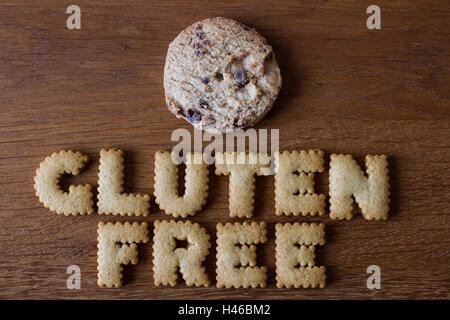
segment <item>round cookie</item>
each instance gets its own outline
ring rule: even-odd
[[[167,106],[169,110],[179,118],[185,119],[198,129],[212,133],[231,132],[237,128],[245,128],[253,125],[262,119],[271,108],[278,95],[282,82],[279,68],[272,49],[265,39],[254,30],[232,19],[217,17],[197,22],[187,28],[179,34],[169,46],[165,64],[164,79],[164,84]]]

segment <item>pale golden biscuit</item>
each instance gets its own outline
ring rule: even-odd
[[[275,225],[276,231],[276,279],[278,288],[286,287],[288,288],[293,287],[297,288],[302,287],[306,288],[310,287],[315,288],[318,286],[324,289],[326,282],[325,266],[319,267],[315,266],[315,245],[325,245],[325,226],[323,223],[317,224],[314,223],[310,224],[305,223],[301,224],[297,223],[292,224],[288,223],[283,224],[279,223]]]
[[[87,184],[83,185],[70,185],[69,192],[65,192],[60,188],[59,183],[62,175],[67,174],[78,175],[85,166],[89,159],[88,156],[79,152],[69,151],[60,151],[49,156],[41,163],[39,169],[36,170],[35,182],[34,187],[41,203],[46,207],[59,214],[70,215],[79,215],[92,214],[94,210],[93,194],[91,185]]]
[[[140,223],[136,222],[132,224],[129,222],[104,223],[100,222],[98,226],[98,279],[98,285],[101,287],[121,287],[123,280],[123,269],[122,265],[132,264],[134,265],[138,263],[138,256],[137,243],[146,243],[149,241],[148,230],[148,223],[144,222]]]
[[[388,164],[386,155],[367,155],[365,159],[367,178],[361,169],[351,155],[340,155],[332,154],[330,159],[329,182],[330,206],[330,217],[333,219],[351,219],[357,212],[353,207],[353,198],[361,210],[362,216],[367,220],[372,220],[387,219],[389,210],[389,175]]]
[[[256,244],[267,242],[266,231],[266,222],[245,222],[243,223],[235,223],[217,224],[217,287],[236,288],[242,287],[247,288],[266,287],[267,271],[267,267],[256,267]]]
[[[192,223],[189,221],[169,221],[165,220],[161,221],[155,221],[153,253],[153,262],[154,282],[156,286],[164,285],[176,286],[178,278],[178,270],[182,274],[187,286],[209,286],[210,284],[206,271],[202,264],[209,252],[210,245],[209,236],[205,229],[201,227],[198,223]],[[177,248],[176,240],[183,240],[188,242],[187,248]]]
[[[107,150],[103,149],[100,152],[100,159],[98,187],[98,210],[99,214],[127,215],[146,216],[148,215],[150,208],[150,196],[146,194],[134,194],[136,193],[127,194],[123,193],[124,177],[124,153],[122,150],[114,149]]]
[[[155,180],[154,189],[155,201],[166,214],[176,217],[186,217],[189,215],[194,215],[196,211],[200,211],[207,200],[209,186],[208,184],[209,180],[208,176],[209,172],[208,165],[204,163],[200,154],[187,154],[186,159],[185,190],[184,195],[180,196],[178,190],[178,166],[172,160],[171,153],[164,151],[157,151],[155,157]],[[193,161],[196,159],[200,161]]]
[[[229,182],[229,203],[230,217],[249,218],[253,217],[254,203],[255,175],[267,175],[271,172],[267,170],[270,166],[270,156],[266,155],[250,153],[235,153],[216,153],[215,158],[215,175],[230,175]],[[241,157],[243,161],[239,161]]]
[[[323,152],[319,150],[308,150],[310,151],[275,152],[275,199],[276,215],[280,215],[284,214],[288,216],[292,214],[296,216],[300,214],[304,215],[323,215],[325,212],[325,194],[314,194],[314,172],[323,172],[324,168]]]
[[[195,128],[213,133],[229,132],[239,128],[244,128],[252,126],[262,119],[272,107],[279,93],[282,82],[280,71],[272,48],[267,42],[256,30],[231,19],[220,17],[216,17],[197,22],[183,30],[173,41],[169,46],[165,63],[164,78],[164,84],[167,107],[176,117],[184,119],[192,124]]]

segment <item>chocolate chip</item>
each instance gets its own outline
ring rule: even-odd
[[[194,43],[193,45],[194,51],[197,56],[203,56],[207,53],[209,52],[204,48],[202,44],[198,43]]]
[[[177,104],[168,105],[170,104],[166,103],[166,106],[168,110],[172,112],[175,111],[176,115],[181,115],[183,114],[182,110],[181,106],[180,108]]]
[[[199,104],[198,102],[199,106],[199,107],[204,108],[208,108],[209,106],[208,101],[207,103],[204,99],[200,99]]]
[[[192,123],[194,123],[198,122],[202,120],[202,114],[199,112],[193,109],[189,109],[187,112],[186,116],[188,121]]]
[[[245,71],[246,70],[240,70],[234,74],[234,79],[236,80],[235,85],[238,88],[242,88],[246,86],[250,81]]]
[[[203,119],[203,121],[206,125],[210,125],[215,123],[216,121],[214,117],[210,115],[206,115]]]
[[[202,32],[198,32],[197,35],[198,38],[202,40],[204,39],[204,33]]]
[[[195,54],[198,56],[203,56],[208,52],[205,50],[195,50]]]
[[[207,85],[209,82],[209,78],[205,77],[201,77],[200,79],[203,84]]]
[[[217,81],[221,81],[225,78],[223,78],[223,74],[219,72],[215,74],[215,77]]]
[[[236,128],[241,128],[239,129],[245,128],[245,119],[234,118],[233,122],[233,126]]]

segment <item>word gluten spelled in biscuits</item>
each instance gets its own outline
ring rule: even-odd
[[[330,158],[329,180],[330,214],[331,219],[351,219],[355,214],[353,202],[357,203],[365,220],[387,219],[389,208],[389,187],[388,164],[386,155],[366,156],[366,175],[351,155],[332,154]],[[162,220],[154,222],[153,235],[153,273],[155,285],[177,285],[179,271],[188,286],[209,286],[211,282],[203,264],[211,248],[210,237],[206,230],[197,223],[189,221]],[[216,284],[218,288],[266,287],[267,267],[257,265],[256,245],[266,242],[266,222],[247,221],[233,223],[217,224],[217,255]],[[314,174],[324,172],[324,152],[317,150],[281,152],[275,153],[275,215],[325,215],[325,195],[314,193]],[[277,287],[324,287],[326,278],[325,267],[315,265],[315,246],[325,244],[325,224],[297,223],[278,223],[275,228]],[[178,166],[172,162],[171,153],[159,150],[155,157],[155,178],[154,191],[155,201],[166,214],[175,217],[186,218],[201,210],[206,203],[208,195],[208,165],[202,161],[202,154],[192,153],[186,156],[185,193],[181,196],[178,191]],[[59,214],[70,215],[94,214],[92,185],[71,185],[68,192],[63,192],[58,183],[63,174],[78,175],[89,160],[82,152],[61,151],[47,157],[36,171],[35,182],[36,194],[45,207]],[[122,265],[139,263],[137,244],[149,242],[149,227],[147,222],[104,223],[100,221],[98,228],[98,285],[104,287],[119,287],[122,283]],[[215,174],[229,176],[229,215],[234,218],[253,218],[255,176],[269,175],[267,155],[246,153],[217,153],[215,157]],[[123,189],[124,181],[124,154],[121,149],[100,150],[100,159],[97,202],[98,214],[129,216],[147,216],[150,211],[150,196],[146,194],[125,194]],[[187,241],[187,248],[177,248],[177,241]],[[243,163],[235,160],[242,155],[247,161]]]

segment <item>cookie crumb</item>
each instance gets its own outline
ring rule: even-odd
[[[147,216],[150,209],[150,196],[146,194],[133,193],[129,194],[124,193],[124,152],[119,149],[102,149],[100,152],[100,162],[98,178],[98,200],[97,205],[99,214],[114,215],[126,215]]]
[[[34,178],[34,187],[39,200],[44,206],[58,214],[71,215],[80,215],[91,214],[95,211],[93,207],[94,203],[93,199],[92,186],[88,184],[82,185],[69,185],[69,192],[64,192],[60,187],[59,182],[63,174],[67,174],[78,175],[85,166],[89,159],[88,156],[80,152],[68,151],[64,150],[53,154],[40,163],[40,167],[36,170],[36,174]]]

